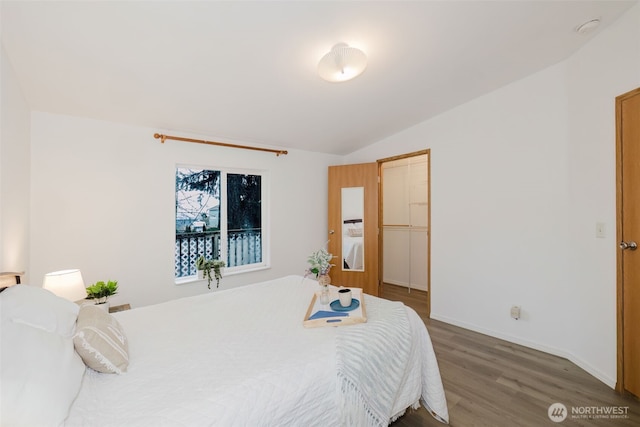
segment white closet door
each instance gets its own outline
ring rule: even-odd
[[[383,165],[383,203],[384,261],[383,267],[384,275],[384,282],[427,291],[428,287],[428,192],[428,168],[426,155],[413,158],[406,158],[388,162]]]
[[[409,287],[410,283],[411,261],[409,253],[409,248],[411,239],[410,232],[407,228],[391,227],[385,227],[384,234],[384,262],[383,266],[384,276],[384,282],[402,286]]]
[[[383,210],[384,225],[395,225],[393,226],[403,225],[408,226],[410,218],[409,203],[409,193],[407,185],[408,179],[406,166],[385,166],[384,173],[383,185],[384,203]]]
[[[426,266],[427,265],[428,245],[427,233],[426,229],[415,229],[415,228],[410,231],[410,278],[411,288],[427,291],[428,274]]]

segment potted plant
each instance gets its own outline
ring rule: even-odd
[[[330,263],[333,257],[332,253],[328,253],[325,249],[321,249],[316,252],[312,253],[308,258],[308,262],[310,266],[307,271],[306,275],[314,274],[317,279],[321,282],[328,280],[327,284],[330,283],[329,273],[330,269],[335,265]]]
[[[210,285],[213,277],[216,279],[217,287],[219,287],[219,283],[222,276],[222,272],[221,268],[226,266],[224,261],[216,259],[217,260],[209,260],[205,259],[205,257],[201,255],[196,261],[196,268],[198,271],[198,278],[206,278],[208,282],[208,287],[210,290]],[[213,271],[213,276],[212,276],[211,272]],[[199,275],[202,274],[202,277]]]
[[[108,311],[109,304],[108,301],[109,297],[117,293],[118,286],[118,282],[110,280],[105,283],[104,281],[99,281],[92,285],[86,288],[87,295],[87,299],[93,299],[96,305],[100,305],[104,309]]]

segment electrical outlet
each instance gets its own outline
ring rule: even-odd
[[[520,317],[521,311],[519,306],[512,306],[511,309],[510,313],[512,318],[516,320],[518,320]]]

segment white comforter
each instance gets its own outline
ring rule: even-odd
[[[351,326],[304,329],[302,322],[312,295],[317,289],[317,283],[298,276],[290,276],[280,279],[123,312],[115,314],[129,338],[130,362],[128,372],[122,375],[100,374],[87,369],[81,389],[64,426],[340,426],[338,383],[336,372],[336,338],[340,331]],[[398,415],[421,398],[441,419],[448,420],[447,408],[435,356],[424,324],[413,310],[406,308],[415,341],[400,389],[393,404],[392,415]]]

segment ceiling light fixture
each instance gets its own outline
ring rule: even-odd
[[[365,69],[367,65],[366,56],[361,50],[351,47],[344,43],[337,43],[328,53],[323,56],[318,65],[318,74],[325,80],[331,82],[342,82],[353,79],[362,73]]]

